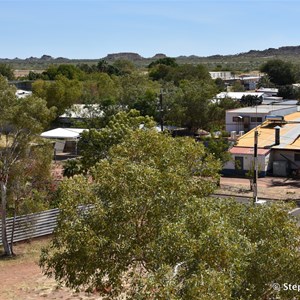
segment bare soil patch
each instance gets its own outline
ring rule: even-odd
[[[77,293],[65,287],[59,287],[53,278],[48,278],[42,274],[41,270],[38,265],[41,248],[49,243],[50,238],[42,238],[30,242],[18,243],[15,246],[15,252],[17,256],[13,259],[5,260],[0,258],[0,300],[29,300],[48,299],[52,300],[56,299],[65,300],[98,300],[103,299],[96,294]],[[291,199],[300,200],[300,180],[296,180],[284,178],[276,178],[271,177],[267,178],[260,178],[258,181],[258,193],[260,197],[286,200]],[[248,179],[240,178],[233,178],[223,177],[221,180],[221,185],[217,192],[229,195],[252,196]],[[56,177],[61,177],[61,164],[56,164],[54,170]]]
[[[52,300],[56,299],[65,300],[98,300],[103,299],[96,294],[77,293],[65,287],[58,287],[54,279],[45,277],[38,265],[38,262],[41,249],[44,246],[49,242],[50,238],[43,238],[30,242],[18,243],[15,248],[16,257],[11,259],[0,259],[0,300],[31,300],[48,299]]]
[[[300,179],[295,179],[279,177],[267,177],[263,178],[258,178],[258,197],[266,198],[270,198],[276,200],[300,200]],[[216,193],[223,194],[238,196],[247,196],[252,197],[253,193],[250,189],[250,183],[249,179],[244,178],[240,178],[222,177],[221,179],[220,186]]]

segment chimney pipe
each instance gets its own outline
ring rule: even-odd
[[[281,127],[280,126],[276,126],[275,128],[274,126],[275,132],[275,145],[279,145],[280,143],[280,131]]]

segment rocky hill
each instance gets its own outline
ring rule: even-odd
[[[264,56],[285,56],[296,55],[300,55],[300,46],[283,46],[285,47],[275,48],[271,48],[264,50],[261,51],[257,50],[250,50],[249,52],[237,54],[237,56],[251,57]]]
[[[255,70],[263,63],[269,59],[274,58],[278,58],[300,64],[300,46],[286,46],[278,48],[271,48],[264,50],[251,50],[247,52],[230,55],[220,55],[218,54],[206,57],[193,55],[189,56],[181,56],[175,57],[177,62],[181,64],[189,63],[187,64],[205,64],[211,70],[219,66],[233,70]],[[24,59],[15,58],[11,59],[6,58],[2,59],[0,57],[0,63],[9,63],[16,69],[44,69],[53,64],[60,64],[65,63],[78,64],[82,63],[93,64],[97,63],[100,59],[104,59],[111,63],[119,59],[124,59],[132,61],[137,67],[145,67],[153,61],[157,59],[167,57],[167,54],[160,53],[148,58],[143,57],[137,53],[131,52],[123,52],[119,53],[108,54],[106,57],[93,59],[70,59],[61,57],[55,58],[49,55],[44,55],[39,58],[35,57],[31,57]]]

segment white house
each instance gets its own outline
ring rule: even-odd
[[[69,125],[74,123],[74,121],[81,121],[85,119],[99,117],[99,116],[103,116],[103,111],[101,110],[101,106],[98,104],[73,104],[71,108],[67,109],[64,114],[60,115],[58,119],[60,123],[68,126]]]
[[[229,152],[233,158],[224,165],[223,174],[226,175],[242,175],[242,176],[246,175],[249,170],[253,170],[254,164],[254,147],[234,147],[229,150]],[[258,156],[258,164],[259,176],[265,176],[270,169],[270,159],[271,149],[258,149],[257,158]]]
[[[297,105],[258,105],[254,107],[246,107],[228,110],[226,112],[226,121],[225,119],[226,127],[226,131],[229,132],[236,131],[237,133],[241,131],[246,132],[254,128],[260,124],[265,121],[266,117],[269,115],[277,115],[284,116],[292,113],[297,112]]]
[[[258,169],[261,176],[264,176],[269,173],[275,176],[286,176],[291,173],[297,174],[300,177],[300,112],[294,112],[294,113],[287,115],[283,118],[277,117],[270,117],[261,125],[238,138],[235,146],[229,150],[233,160],[225,164],[223,172],[225,174],[238,174],[243,175],[249,171],[252,167],[254,158],[254,136],[256,129],[258,133]]]
[[[262,100],[263,100],[264,93],[262,92],[222,92],[216,95],[216,99],[219,99],[230,98],[238,101],[242,99],[243,96],[256,96]]]
[[[228,80],[233,78],[232,73],[229,71],[218,71],[214,72],[209,72],[212,79],[222,78],[220,79],[224,80]]]

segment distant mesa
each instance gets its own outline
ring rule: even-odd
[[[59,61],[66,61],[70,59],[62,57],[58,57],[54,60]]]
[[[167,57],[168,56],[162,53],[159,53],[155,55],[151,58],[157,60],[158,59],[162,59]]]
[[[122,52],[120,53],[109,54],[103,59],[110,61],[114,61],[120,59],[132,60],[133,61],[142,60],[143,58],[143,57],[136,53],[126,52]]]
[[[270,48],[263,50],[251,50],[247,52],[237,53],[239,54],[223,55],[217,54],[209,56],[198,56],[194,55],[186,56],[182,55],[174,58],[183,61],[194,61],[194,63],[201,62],[205,58],[213,60],[217,60],[229,58],[235,58],[243,59],[265,57],[263,58],[274,57],[279,56],[289,57],[300,56],[300,45],[298,46],[285,46],[277,48]],[[107,54],[103,59],[109,62],[113,62],[120,59],[128,60],[134,62],[140,63],[142,62],[146,63],[160,59],[166,58],[168,56],[162,53],[158,53],[151,57],[145,58],[137,53],[131,52],[122,52],[118,53]],[[26,59],[14,58],[15,61],[20,62],[35,63],[35,62],[43,64],[56,63],[62,63],[77,60],[75,59],[70,59],[62,57],[54,58],[49,55],[43,55],[39,58],[32,56]],[[0,58],[0,62],[4,62],[6,63],[12,61],[12,59],[5,58],[7,59]],[[90,61],[95,61],[99,59],[90,59]]]

